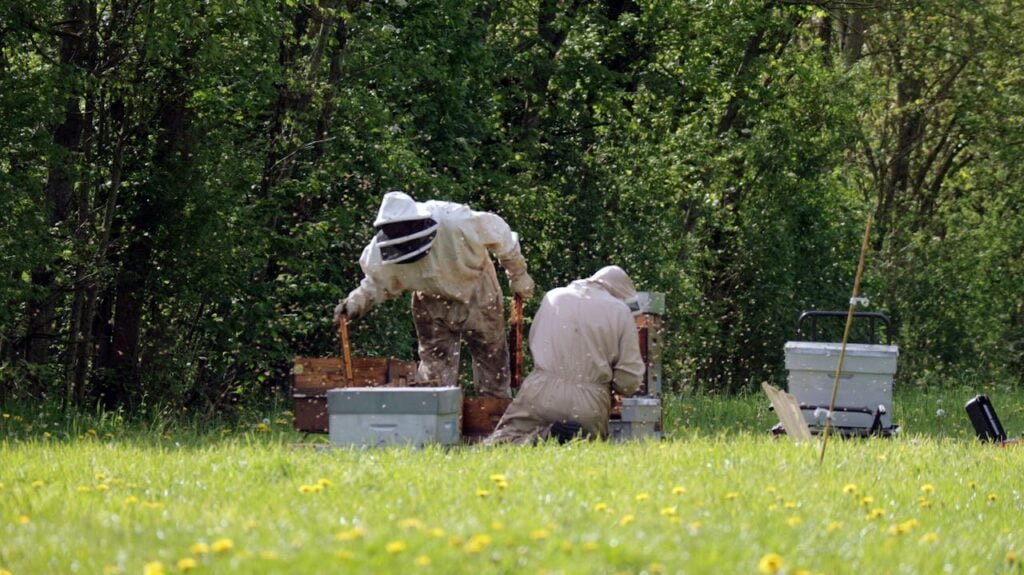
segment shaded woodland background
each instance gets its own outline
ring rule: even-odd
[[[804,309],[846,309],[866,216],[876,217],[863,289],[873,308],[891,314],[901,352],[898,385],[941,386],[982,381],[1019,385],[1024,375],[1024,176],[1024,4],[1010,0],[910,0],[701,2],[685,0],[273,1],[247,0],[23,0],[0,10],[0,401],[40,400],[75,407],[139,408],[182,405],[204,413],[267,399],[284,387],[292,356],[338,354],[330,310],[361,278],[357,262],[382,192],[402,188],[418,199],[446,199],[497,212],[519,232],[532,273],[543,291],[589,274],[609,262],[624,266],[644,289],[668,294],[665,383],[675,390],[740,391],[783,377],[782,348]],[[387,304],[353,327],[359,354],[413,358],[415,341],[406,298]]]

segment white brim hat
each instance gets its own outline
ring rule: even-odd
[[[372,225],[376,228],[386,224],[425,219],[432,216],[424,205],[416,201],[406,193],[399,191],[392,191],[384,194],[376,219]]]

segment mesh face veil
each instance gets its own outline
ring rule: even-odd
[[[382,262],[389,264],[413,263],[426,256],[429,252],[437,232],[438,225],[436,221],[430,218],[405,221],[381,225],[377,235],[377,245],[381,252]]]

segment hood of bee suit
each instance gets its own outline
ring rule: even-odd
[[[631,301],[636,301],[637,296],[637,292],[631,279],[625,271],[618,266],[611,265],[602,268],[583,282],[601,286],[613,296],[627,303]]]

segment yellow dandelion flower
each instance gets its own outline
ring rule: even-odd
[[[148,502],[148,501],[142,503],[143,507],[147,508],[148,509],[161,509],[163,506],[163,504],[159,502]]]
[[[123,503],[126,505],[133,505],[138,503],[139,502],[139,498],[135,496],[129,496],[124,499]]]
[[[41,488],[45,486],[45,482],[41,480],[35,480],[37,481],[33,481],[31,485],[32,487],[37,489]]]
[[[271,428],[268,424],[264,422],[259,422],[261,423],[256,424],[255,429],[258,432],[269,432]]]
[[[3,413],[2,416],[5,419],[9,419],[11,418],[11,414],[9,413]]]
[[[222,538],[213,542],[210,548],[213,552],[220,553],[226,552],[230,550],[235,546],[232,540],[228,538]]]
[[[419,555],[414,561],[414,565],[421,567],[426,567],[432,565],[432,559],[427,555]]]
[[[597,550],[599,546],[597,542],[591,541],[587,541],[581,544],[581,549],[585,551],[590,552]]]
[[[144,564],[143,575],[165,575],[165,569],[163,565],[160,561],[152,561]]]
[[[93,491],[94,490],[90,487],[86,486],[78,486],[76,490],[80,493],[89,493]]]
[[[188,557],[184,557],[186,558],[178,559],[177,566],[180,571],[188,571],[197,567],[198,563],[194,558]]]
[[[109,485],[102,483],[97,485],[96,486],[95,488],[97,492],[105,492],[109,490]]]
[[[619,525],[626,526],[630,524],[635,521],[635,516],[632,514],[627,514],[622,517],[619,521]]]
[[[792,516],[787,518],[786,522],[788,526],[793,527],[800,525],[803,521],[801,517],[797,516]]]
[[[874,501],[873,497],[869,496],[865,496],[860,499],[860,505],[864,506],[866,507],[871,505]]]
[[[1018,554],[1014,551],[1010,550],[1012,551],[1008,551],[1005,557],[1006,562],[1012,564],[1016,563],[1018,560]]]
[[[495,483],[506,483],[508,478],[503,474],[498,473],[494,474],[491,474],[489,477],[490,480]]]
[[[660,510],[660,515],[670,517],[677,515],[677,506],[672,506],[670,507],[665,507]]]
[[[932,484],[926,484],[928,483],[924,484],[920,487],[920,491],[925,494],[929,494],[933,493],[935,488]]]
[[[495,520],[490,523],[490,529],[495,531],[499,531],[503,529],[504,525],[501,521]]]
[[[686,493],[686,488],[682,486],[674,486],[671,492],[674,495],[681,495]]]
[[[405,551],[407,546],[405,542],[400,540],[396,540],[388,542],[385,546],[385,551],[390,554],[397,554]]]
[[[768,486],[764,489],[768,493],[774,493],[778,490],[773,486]]]
[[[766,575],[771,575],[779,572],[782,568],[784,564],[783,558],[779,555],[775,553],[768,553],[761,558],[758,563],[758,568],[760,572]]]
[[[724,498],[727,500],[733,500],[737,498],[739,494],[737,493],[739,492],[729,492],[725,494]]]
[[[95,480],[101,482],[103,482],[106,478],[106,474],[103,472],[96,472],[94,475]]]
[[[776,504],[773,503],[768,506],[768,511],[774,511],[778,509],[780,507]]]
[[[881,508],[874,508],[867,514],[867,519],[871,520],[883,517],[885,514],[885,510]]]
[[[334,555],[337,559],[344,560],[350,560],[354,559],[355,555],[352,551],[346,549],[337,550]]]
[[[319,478],[316,483],[322,487],[329,487],[327,486],[333,485],[332,484],[331,480],[324,478]]]
[[[529,534],[529,538],[532,540],[543,540],[549,538],[549,532],[545,529],[534,529]]]
[[[13,575],[11,571],[1,568],[0,569],[0,575]]]
[[[834,520],[829,522],[826,529],[830,532],[835,531],[842,528],[843,524],[841,521],[836,521]]]
[[[784,508],[787,509],[794,509],[798,507],[798,503],[791,501],[789,501],[784,504]]]
[[[335,535],[335,539],[339,541],[350,541],[362,538],[365,534],[365,530],[359,527],[355,527],[340,532]]]
[[[608,510],[608,504],[604,502],[599,502],[594,506],[594,510],[596,511],[603,512]]]
[[[919,507],[924,508],[930,508],[931,506],[931,502],[927,499],[923,497],[918,498],[918,503]]]
[[[847,483],[843,488],[843,492],[846,494],[853,494],[857,493],[858,489],[857,485],[851,483]]]
[[[635,500],[639,502],[647,500],[651,497],[650,496],[649,494],[645,492],[641,492],[643,493],[640,493],[635,496]]]
[[[908,530],[918,527],[920,523],[917,519],[911,518],[901,524]]]
[[[428,533],[431,537],[438,538],[444,537],[446,533],[444,529],[440,527],[436,527],[429,530]]]
[[[480,488],[476,490],[476,495],[481,498],[486,497],[490,495],[490,491],[485,489]]]
[[[975,489],[977,486],[977,482],[972,480],[967,483],[967,487],[971,489]]]
[[[203,555],[209,553],[210,549],[209,545],[204,542],[198,542],[192,545],[191,545],[189,549],[192,554],[197,555]]]
[[[22,514],[17,517],[16,522],[19,525],[25,525],[31,523],[31,518],[27,515]]]
[[[460,547],[464,544],[464,539],[460,536],[456,535],[452,535],[448,540],[449,546],[454,547]]]
[[[923,535],[919,538],[918,543],[922,545],[930,545],[938,542],[938,534],[934,532],[930,532]]]
[[[993,502],[997,500],[997,495],[994,493],[990,493],[987,495],[987,499],[989,502]]]
[[[407,518],[398,521],[398,527],[405,530],[423,530],[425,527],[424,523],[420,520],[416,518]]]
[[[475,534],[465,543],[465,551],[469,553],[479,553],[491,544],[492,540],[491,536],[484,534]]]
[[[793,572],[793,575],[811,575],[810,571],[806,569],[798,569]]]

